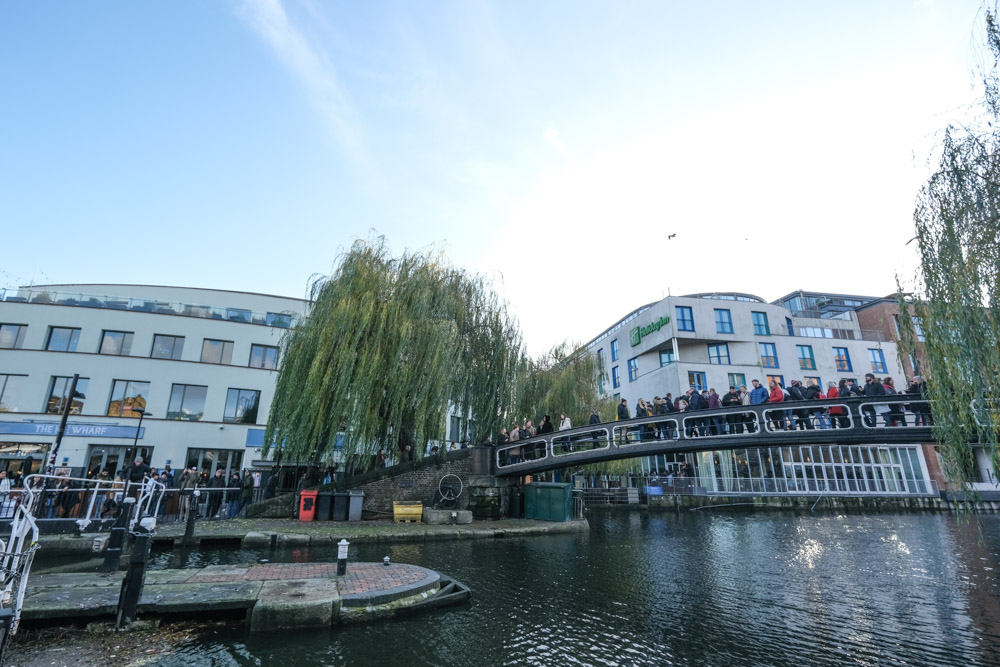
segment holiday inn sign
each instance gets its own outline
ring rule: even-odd
[[[657,331],[662,327],[670,322],[670,316],[659,317],[658,320],[646,326],[640,327],[636,327],[630,331],[630,342],[633,347],[637,345],[641,342],[642,337],[647,336],[652,333]]]

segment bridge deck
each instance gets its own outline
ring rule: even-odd
[[[542,435],[496,447],[492,465],[496,476],[518,476],[598,462],[663,454],[778,446],[823,445],[913,445],[933,442],[931,425],[915,426],[916,414],[910,411],[910,404],[920,404],[909,398],[887,397],[781,403],[686,412],[591,425]]]

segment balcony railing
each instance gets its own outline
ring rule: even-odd
[[[0,301],[96,308],[165,314],[254,324],[282,328],[291,328],[299,324],[300,316],[289,312],[254,312],[247,309],[191,304],[142,298],[131,298],[68,292],[57,292],[44,289],[30,288],[21,288],[16,290],[8,289],[0,290]]]

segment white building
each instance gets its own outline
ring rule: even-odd
[[[638,308],[585,345],[601,361],[604,371],[601,391],[627,400],[634,410],[636,399],[672,394],[674,400],[692,386],[700,390],[714,388],[721,396],[732,386],[747,385],[755,378],[765,385],[770,378],[785,386],[795,378],[806,384],[819,384],[825,389],[827,382],[853,377],[863,385],[865,372],[873,372],[880,377],[900,373],[896,343],[884,340],[881,332],[861,330],[853,310],[831,318],[798,318],[786,309],[750,294],[720,293],[670,297]]]
[[[258,458],[277,376],[278,348],[282,336],[308,309],[304,300],[250,293],[190,288],[130,285],[47,285],[0,292],[0,470],[18,471],[29,456],[36,472],[49,456],[73,374],[81,376],[76,390],[86,397],[74,400],[56,464],[77,474],[122,468],[135,451],[154,467],[194,465],[211,475],[216,469],[235,470]],[[145,411],[137,434],[140,412]]]
[[[827,382],[853,378],[863,385],[865,372],[901,377],[897,346],[877,331],[861,330],[855,311],[816,313],[817,317],[798,317],[785,308],[744,293],[718,293],[671,297],[640,307],[593,339],[586,347],[601,360],[604,375],[600,387],[605,394],[627,399],[633,416],[638,397],[651,401],[655,396],[676,398],[692,387],[702,390],[713,388],[722,396],[730,386],[751,386],[755,378],[765,386],[771,378],[786,387],[793,379],[827,388]],[[790,446],[714,450],[642,458],[636,476],[642,479],[686,471],[706,493],[774,493],[788,495],[828,490],[855,495],[931,495],[935,492],[921,445],[895,447],[797,444]]]

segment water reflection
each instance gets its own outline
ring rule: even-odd
[[[728,665],[960,665],[995,664],[1000,642],[1000,612],[996,576],[1000,520],[982,516],[983,543],[972,526],[958,525],[952,516],[927,514],[826,516],[779,514],[654,513],[627,511],[591,512],[592,530],[584,535],[393,545],[351,545],[351,559],[411,562],[447,572],[473,587],[473,604],[412,619],[293,634],[249,636],[239,631],[181,647],[164,665],[386,665]],[[336,559],[336,546],[311,549],[156,555],[158,567],[201,563]]]

